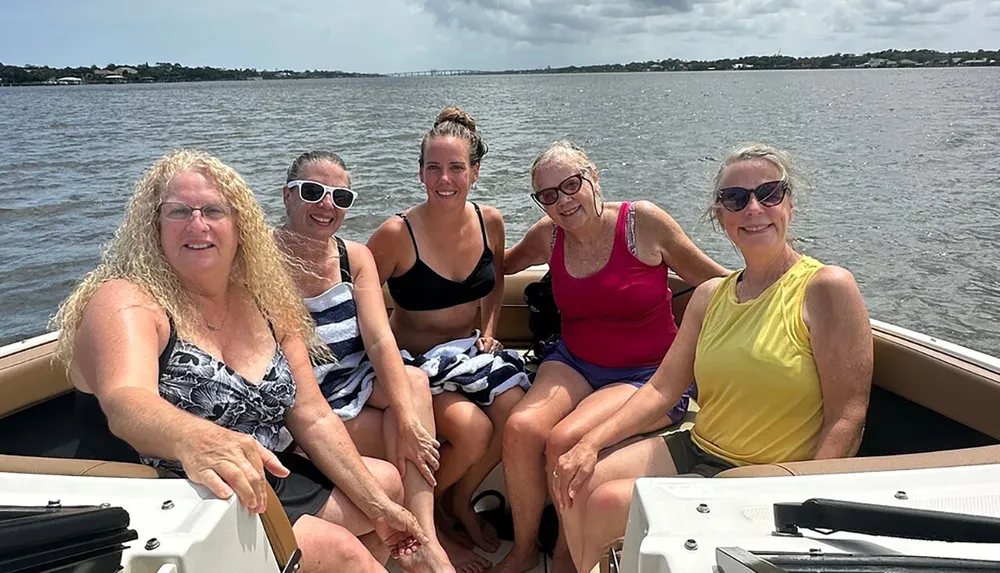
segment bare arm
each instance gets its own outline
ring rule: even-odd
[[[636,238],[640,256],[651,254],[653,259],[658,259],[674,270],[678,275],[692,286],[696,286],[711,278],[727,276],[731,272],[720,265],[696,246],[676,221],[667,213],[649,201],[637,201],[635,205]]]
[[[288,360],[296,388],[296,404],[286,413],[285,422],[289,431],[317,468],[340,488],[355,505],[372,520],[376,532],[383,541],[398,548],[409,545],[406,539],[413,538],[425,545],[429,540],[414,516],[391,500],[368,469],[343,423],[323,397],[313,372],[306,347],[301,338],[289,336],[282,339],[281,345]]]
[[[496,279],[494,289],[481,302],[480,308],[483,328],[482,338],[494,338],[503,301],[504,291],[505,232],[503,219],[498,210],[492,207],[485,207],[482,209],[489,240],[492,244],[491,249],[494,254],[495,275]]]
[[[301,339],[288,336],[282,342],[282,347],[289,363],[296,388],[295,405],[286,413],[285,422],[289,431],[314,464],[332,481],[367,515],[373,519],[383,513],[392,503],[365,465],[344,424],[332,409],[322,395],[310,364],[306,348]]]
[[[441,445],[433,438],[434,427],[424,427],[414,406],[413,390],[389,322],[382,290],[378,280],[376,264],[369,250],[362,244],[351,242],[349,248],[359,326],[366,351],[371,361],[379,384],[385,391],[390,407],[396,414],[398,436],[395,463],[402,476],[406,476],[406,460],[411,460],[429,483],[436,486],[434,472],[439,466],[439,455],[437,448]],[[429,385],[424,391],[429,401]]]
[[[360,330],[366,351],[372,363],[378,379],[385,389],[390,405],[396,412],[400,419],[408,419],[416,417],[411,396],[411,390],[402,359],[394,336],[391,330],[376,263],[369,249],[359,243],[349,243],[349,251],[355,289],[354,293]]]
[[[551,239],[554,222],[547,216],[543,216],[540,220],[533,225],[519,242],[505,252],[504,259],[503,274],[508,275],[515,274],[533,265],[548,263],[551,255]]]
[[[804,317],[809,330],[814,357],[819,375],[823,399],[823,424],[815,456],[816,459],[849,457],[856,454],[860,445],[868,407],[873,367],[873,339],[868,315],[859,289],[851,273],[837,266],[826,266],[817,272],[807,288],[804,309]]]
[[[141,289],[125,281],[112,281],[102,286],[90,301],[75,342],[74,362],[88,389],[97,397],[112,432],[145,456],[180,461],[189,479],[206,486],[220,498],[228,498],[235,492],[248,509],[263,512],[266,504],[265,468],[276,475],[285,476],[287,471],[274,456],[250,436],[229,430],[183,411],[160,397],[158,389],[158,356],[169,335],[169,328],[165,314]]]
[[[399,247],[399,234],[405,224],[399,217],[392,217],[381,224],[371,236],[368,241],[367,246],[376,264],[379,284],[384,285],[388,279],[395,273],[398,263]]]

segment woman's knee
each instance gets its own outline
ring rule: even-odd
[[[431,396],[430,391],[429,378],[425,372],[418,368],[410,366],[403,366],[411,389],[411,394],[414,400],[430,403]]]
[[[389,462],[382,460],[370,458],[365,458],[364,461],[369,470],[385,493],[394,501],[402,504],[404,493],[402,481],[399,473],[395,465]]]
[[[516,408],[507,419],[503,431],[503,447],[505,452],[514,450],[523,451],[528,450],[539,454],[543,453],[552,428],[539,420],[532,411]]]
[[[300,572],[305,573],[321,573],[335,569],[368,573],[381,572],[385,570],[358,538],[343,527],[309,516],[304,516],[297,521],[293,529],[297,544],[302,552]]]
[[[556,425],[549,434],[545,443],[545,451],[546,461],[548,465],[553,465],[557,462],[559,457],[574,447],[583,436],[583,432],[573,424],[566,420]]]
[[[586,499],[585,516],[602,516],[602,519],[588,520],[597,522],[598,529],[604,529],[601,524],[613,526],[620,520],[615,517],[626,518],[633,491],[635,479],[625,479],[603,483],[595,488]]]
[[[437,410],[436,422],[438,431],[446,441],[452,445],[457,455],[464,459],[476,461],[482,457],[487,451],[493,435],[494,429],[493,423],[484,411],[472,402],[465,400],[455,401],[452,396],[443,396],[442,399],[452,401],[449,406]]]

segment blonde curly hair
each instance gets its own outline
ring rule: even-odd
[[[154,164],[137,184],[126,208],[125,216],[109,245],[104,248],[101,262],[96,269],[87,274],[75,290],[61,305],[51,323],[61,330],[56,355],[69,369],[72,362],[75,336],[90,299],[103,283],[116,279],[124,279],[142,288],[173,320],[178,336],[185,337],[194,331],[194,325],[203,321],[193,301],[166,260],[160,242],[158,208],[169,181],[182,172],[199,173],[215,184],[232,209],[241,244],[237,249],[229,283],[243,286],[250,294],[266,318],[281,333],[302,336],[312,354],[323,354],[327,347],[317,337],[314,323],[288,272],[285,255],[276,247],[263,210],[245,180],[233,169],[211,155],[195,150],[182,149],[169,153]]]

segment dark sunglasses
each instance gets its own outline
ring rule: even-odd
[[[317,182],[305,180],[296,180],[285,183],[289,189],[297,187],[299,196],[302,201],[308,203],[319,203],[328,192],[331,196],[332,202],[334,206],[343,210],[349,209],[354,203],[357,193],[348,188],[327,186]]]
[[[732,187],[721,189],[716,193],[716,201],[721,203],[728,210],[734,212],[742,211],[748,205],[751,195],[755,196],[758,203],[763,206],[770,207],[780,204],[788,190],[788,184],[784,181],[770,181],[762,184],[752,190],[739,187]]]
[[[551,187],[539,190],[531,195],[536,202],[543,206],[551,206],[557,202],[560,192],[568,196],[576,194],[582,187],[583,181],[593,184],[589,179],[584,176],[584,171],[566,178],[555,187]]]

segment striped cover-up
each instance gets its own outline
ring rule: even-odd
[[[372,364],[368,359],[358,325],[356,304],[354,298],[354,284],[342,281],[316,297],[305,298],[305,304],[317,324],[317,334],[328,346],[336,358],[336,362],[314,364],[314,372],[324,396],[341,419],[347,421],[358,415],[372,393],[375,374]]]
[[[431,394],[436,395],[446,391],[459,392],[481,407],[489,406],[497,396],[514,387],[520,387],[527,391],[530,385],[524,362],[517,353],[507,349],[496,353],[481,353],[475,344],[480,335],[478,329],[471,337],[450,341],[439,345],[416,357],[405,350],[401,352],[405,363],[423,370],[429,377]]]

